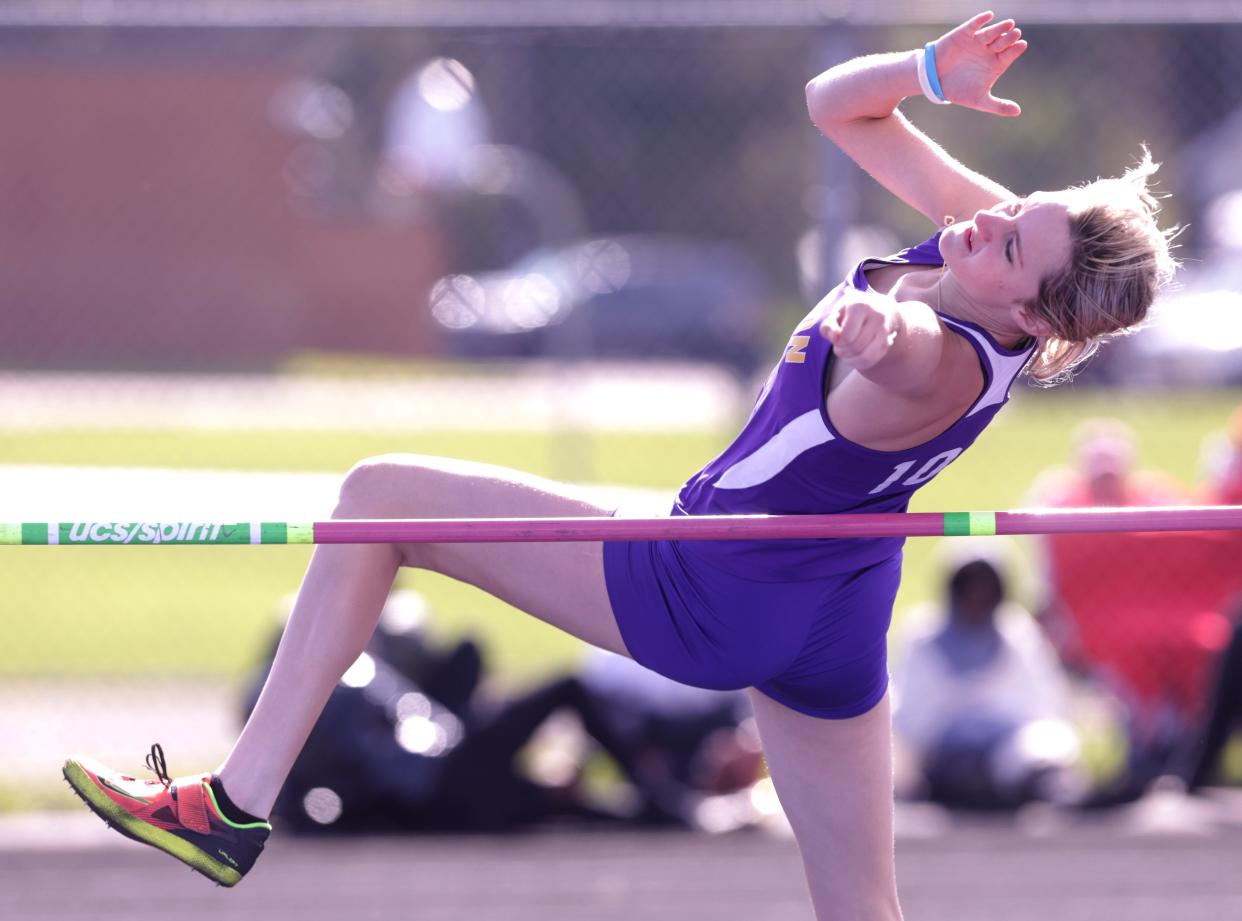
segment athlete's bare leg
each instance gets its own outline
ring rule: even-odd
[[[400,566],[430,569],[474,585],[519,608],[590,643],[622,654],[626,653],[606,592],[600,543],[483,544],[325,545],[316,548],[266,683],[254,711],[219,772],[232,801],[257,817],[267,816],[286,777],[337,681],[367,645]],[[411,455],[387,455],[358,464],[345,479],[334,518],[415,518],[607,516],[610,510],[593,503],[574,488],[493,466]]]
[[[776,789],[798,840],[818,921],[898,921],[902,918],[897,895],[894,859],[893,782],[890,709],[887,695],[873,710],[852,719],[832,720],[813,718],[790,709],[753,690],[750,695],[768,764]]]

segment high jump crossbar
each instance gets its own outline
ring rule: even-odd
[[[1196,506],[993,511],[798,515],[674,516],[651,518],[582,517],[576,518],[511,518],[334,520],[309,523],[273,522],[210,523],[194,522],[32,522],[0,524],[0,545],[263,545],[417,543],[568,542],[672,540],[755,540],[1000,535],[1121,532],[1242,531],[1242,506]]]

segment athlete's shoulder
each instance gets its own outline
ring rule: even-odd
[[[941,233],[939,229],[934,235],[919,243],[902,249],[895,253],[883,256],[869,256],[854,264],[851,270],[833,287],[825,293],[802,320],[795,329],[800,330],[810,325],[822,317],[824,311],[833,299],[849,288],[864,290],[868,287],[865,273],[868,267],[875,263],[922,265],[942,265],[943,261],[938,246]]]
[[[939,242],[943,230],[937,230],[932,236],[919,243],[901,250],[897,253],[887,258],[886,261],[898,263],[937,265],[943,264],[943,258],[940,253]]]

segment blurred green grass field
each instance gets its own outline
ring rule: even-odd
[[[7,548],[1,552],[5,589],[5,643],[0,644],[0,677],[171,676],[238,677],[254,663],[272,627],[277,600],[296,588],[310,555],[304,548]],[[705,434],[417,432],[228,432],[193,430],[0,430],[0,463],[344,472],[358,458],[390,451],[407,451],[482,460],[561,478],[675,491],[681,481],[727,444],[733,430]],[[1159,395],[1096,392],[1021,393],[972,449],[917,496],[914,510],[1004,509],[1023,506],[1037,474],[1068,459],[1075,425],[1089,417],[1107,415],[1125,420],[1136,429],[1142,465],[1165,471],[1191,487],[1197,478],[1203,437],[1219,429],[1242,400],[1241,393]],[[468,587],[426,574],[406,573],[401,582],[426,594],[437,616],[437,631],[445,635],[480,634],[499,673],[516,679],[569,664],[580,652],[576,643]],[[933,540],[911,540],[898,611],[938,593]]]

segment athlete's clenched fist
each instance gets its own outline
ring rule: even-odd
[[[850,290],[835,301],[828,309],[819,329],[832,343],[835,355],[860,371],[873,367],[888,354],[897,338],[900,321],[898,306],[891,298],[868,291]]]

